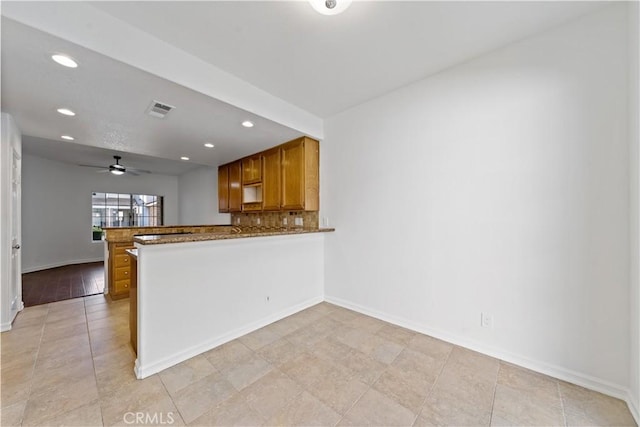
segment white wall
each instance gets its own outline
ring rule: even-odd
[[[631,239],[630,262],[630,316],[631,333],[630,338],[631,351],[630,356],[630,399],[636,420],[640,420],[640,240],[640,110],[640,66],[639,62],[640,48],[640,5],[637,1],[628,3],[629,11],[629,30],[628,34],[629,46],[629,103],[630,179],[630,213],[630,233]]]
[[[511,45],[354,108],[326,120],[322,154],[322,213],[338,231],[326,236],[326,293],[327,299],[502,358],[624,398],[629,386],[629,149],[627,141],[627,79],[626,6],[618,3],[567,25]],[[493,316],[494,328],[480,327],[481,311]]]
[[[186,173],[180,176],[178,182],[179,210],[179,223],[183,225],[199,225],[222,224],[230,224],[230,214],[219,214],[218,207],[217,168],[209,167],[202,167]]]
[[[22,155],[22,140],[21,133],[12,116],[2,112],[1,117],[0,158],[0,331],[9,330],[17,312],[23,309],[21,279],[20,272],[12,268],[13,222],[20,219],[14,217],[12,201],[12,172],[15,161],[19,162]],[[18,234],[16,243],[20,244],[20,238]],[[21,253],[17,251],[16,256],[20,257]],[[20,191],[18,191],[18,201],[20,197]],[[17,229],[20,230],[19,223]],[[13,262],[19,262],[19,259]]]
[[[103,242],[91,242],[91,192],[110,192],[152,194],[164,196],[164,224],[169,225],[178,224],[178,177],[153,174],[134,177],[125,175],[119,176],[97,173],[93,170],[30,155],[25,155],[23,159],[22,178],[22,203],[23,255],[22,264],[23,272],[33,271],[73,263],[103,260]]]

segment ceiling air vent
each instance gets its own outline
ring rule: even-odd
[[[151,116],[158,118],[163,118],[171,111],[176,107],[157,101],[153,100],[146,112]]]

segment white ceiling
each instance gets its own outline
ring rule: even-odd
[[[344,14],[330,17],[317,14],[306,1],[224,2],[47,2],[3,3],[2,15],[29,17],[30,26],[2,17],[2,110],[13,115],[25,137],[27,152],[67,159],[71,163],[108,164],[113,153],[141,153],[134,167],[175,174],[200,164],[215,166],[299,136],[286,119],[294,116],[300,108],[320,117],[327,117],[484,53],[519,40],[601,7],[602,2],[398,2],[355,2]],[[206,68],[196,69],[199,63],[231,74],[248,84],[240,88],[219,88],[247,95],[252,89],[260,100],[285,112],[278,123],[208,96],[190,84],[189,75],[195,82]],[[130,46],[162,46],[165,50],[139,51],[139,57],[162,57],[172,68],[150,70],[131,60],[122,63]],[[162,121],[143,114],[153,99],[178,107]],[[55,52],[64,52],[79,60],[80,67],[71,71],[48,59]],[[191,157],[190,165],[161,165],[157,158],[175,160],[182,156]],[[73,118],[61,116],[54,110],[64,105],[79,113]],[[118,45],[119,32],[131,28],[129,46]],[[193,61],[183,70],[175,53],[180,52]],[[248,118],[257,123],[253,129],[242,128],[239,123]],[[76,10],[97,12],[84,22]],[[63,133],[75,136],[75,144],[59,141]],[[177,70],[182,77],[173,81],[162,78]],[[95,34],[91,45],[77,34]],[[204,149],[204,142],[215,143],[215,150]],[[211,74],[211,84],[223,82]],[[93,146],[95,150],[83,150],[82,145]],[[57,140],[47,148],[45,140]],[[97,42],[112,49],[99,49]],[[144,43],[132,38],[137,34]]]
[[[342,14],[335,16],[323,16],[314,11],[308,2],[240,2],[224,1],[202,2],[162,2],[96,2],[92,5],[291,103],[324,118],[469,59],[544,30],[602,6],[598,2],[522,1],[481,2],[477,1],[409,1],[356,1]]]
[[[2,111],[12,114],[24,135],[57,141],[56,148],[67,151],[63,157],[68,163],[108,162],[112,155],[104,156],[101,151],[90,151],[96,154],[92,161],[86,158],[87,151],[78,150],[83,144],[115,152],[129,152],[151,156],[147,165],[139,169],[158,169],[154,158],[179,160],[183,156],[189,157],[193,167],[199,165],[218,165],[300,136],[299,132],[260,117],[91,51],[3,17],[2,22],[1,68],[2,76]],[[159,120],[144,113],[153,99],[176,107],[167,117]],[[76,70],[60,66],[50,59],[50,54],[62,51],[79,61],[80,65]],[[55,111],[61,107],[68,107],[78,114],[73,117],[63,116]],[[33,146],[29,152],[45,156],[41,145]],[[253,121],[256,127],[248,129],[241,126],[241,122],[247,119]],[[75,139],[74,144],[59,140],[61,135],[72,135]],[[165,173],[172,173],[185,167],[166,168]],[[206,141],[215,144],[215,149],[204,148]]]

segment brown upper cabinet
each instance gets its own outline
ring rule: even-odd
[[[248,157],[241,160],[242,168],[242,211],[260,211],[263,209],[262,204],[262,170],[261,155],[257,154]]]
[[[315,211],[319,210],[319,142],[312,139],[304,137],[286,143],[281,146],[282,184],[282,210],[300,210]]]
[[[242,207],[242,196],[241,173],[241,163],[239,160],[228,165],[229,171],[229,212],[240,212]]]
[[[227,164],[218,168],[218,190],[219,208],[219,212],[224,213],[229,212],[229,168]]]
[[[226,165],[219,166],[219,212],[296,210],[319,211],[319,142],[307,137],[302,137]],[[226,188],[224,182],[225,176],[227,180]],[[227,205],[229,210],[223,210]],[[224,192],[228,187],[228,193]],[[224,201],[225,195],[228,201]]]
[[[220,166],[218,169],[218,192],[219,212],[224,213],[241,211],[242,196],[241,177],[242,170],[240,160],[232,163]]]
[[[242,160],[242,185],[257,183],[261,182],[262,178],[262,169],[261,158],[260,154],[257,154],[246,158]]]
[[[281,206],[281,147],[275,147],[262,153],[263,189],[263,211],[275,211],[280,210]]]

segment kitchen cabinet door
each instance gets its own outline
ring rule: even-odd
[[[219,211],[221,213],[225,213],[229,212],[229,170],[227,165],[218,167],[218,189]]]
[[[229,212],[241,212],[242,198],[241,173],[241,161],[237,161],[228,165],[229,187]]]
[[[317,211],[319,207],[319,145],[317,141],[304,137],[281,145],[282,181],[282,210],[298,210]]]
[[[276,147],[262,153],[262,170],[263,174],[262,179],[263,203],[263,210],[267,211],[280,210],[281,204],[281,172],[280,147]]]
[[[257,154],[242,160],[242,184],[252,184],[261,182],[262,176],[261,165],[261,158],[260,154]]]

